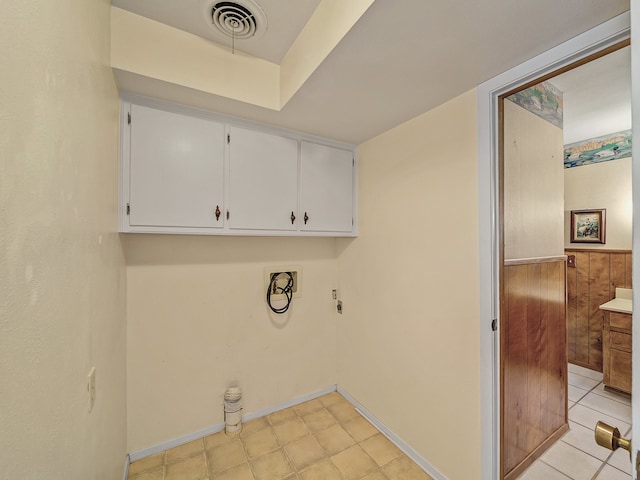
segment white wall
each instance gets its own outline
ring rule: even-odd
[[[565,248],[614,249],[632,250],[632,184],[631,157],[617,160],[572,168],[564,170],[565,194],[564,230]],[[606,208],[606,244],[580,243],[570,243],[570,214],[571,210],[593,209]]]
[[[244,414],[253,413],[336,384],[336,313],[330,290],[337,288],[337,265],[334,238],[282,238],[149,235],[126,235],[128,324],[128,452],[135,452],[223,422],[223,396],[226,388],[237,382],[243,391]],[[269,311],[265,301],[266,285],[264,278],[264,266],[296,266],[302,266],[301,296],[294,299],[289,311],[282,316]]]
[[[504,101],[504,256],[506,260],[563,255],[563,213],[564,193],[563,160],[563,130],[556,126],[510,101]]]
[[[116,229],[117,189],[118,98],[110,67],[110,1],[73,0],[41,1],[1,1],[0,56],[2,75],[0,85],[0,299],[0,475],[7,479],[116,479],[122,476],[126,452],[125,337],[125,276],[124,257]],[[93,412],[88,412],[87,374],[95,365],[97,396]]]
[[[359,146],[359,238],[338,240],[340,296],[344,302],[344,313],[338,320],[338,383],[435,467],[450,479],[480,478],[480,416],[478,240],[477,204],[478,198],[476,96],[473,90]]]

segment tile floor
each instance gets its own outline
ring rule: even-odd
[[[427,480],[432,479],[357,412],[337,391],[327,395],[246,423],[240,435],[231,438],[221,432],[137,461],[130,465],[128,480],[361,480]]]
[[[595,480],[631,480],[631,464],[628,453],[620,448],[615,453],[595,444],[593,431],[598,419],[617,427],[623,436],[631,436],[631,403],[628,397],[605,391],[602,382],[602,374],[569,363],[569,431],[521,475],[517,480]]]

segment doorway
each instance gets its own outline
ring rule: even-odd
[[[625,434],[630,430],[631,408],[629,397],[608,391],[614,387],[631,392],[631,333],[615,328],[614,340],[627,339],[628,350],[608,349],[610,337],[604,326],[609,314],[598,308],[631,287],[631,132],[630,59],[628,43],[623,42],[584,61],[499,97],[500,126],[501,234],[501,374],[501,465],[503,478],[552,478],[553,472],[572,478],[590,478],[623,473],[624,463],[607,464],[607,460],[619,458],[593,442],[594,416],[619,425]],[[626,361],[625,379],[610,377],[603,363],[617,368]],[[615,362],[608,360],[609,351],[617,355]],[[574,216],[589,226],[574,222]]]

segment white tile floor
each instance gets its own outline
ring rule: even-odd
[[[593,431],[598,419],[617,427],[624,437],[631,435],[631,403],[629,398],[605,391],[602,382],[602,374],[569,363],[569,418],[570,430],[521,475],[517,480],[568,480],[631,480],[631,464],[628,453],[622,449],[612,452],[595,444]]]

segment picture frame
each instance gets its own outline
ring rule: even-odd
[[[605,244],[606,224],[606,209],[587,209],[585,210],[571,210],[571,218],[570,243],[594,243]]]

